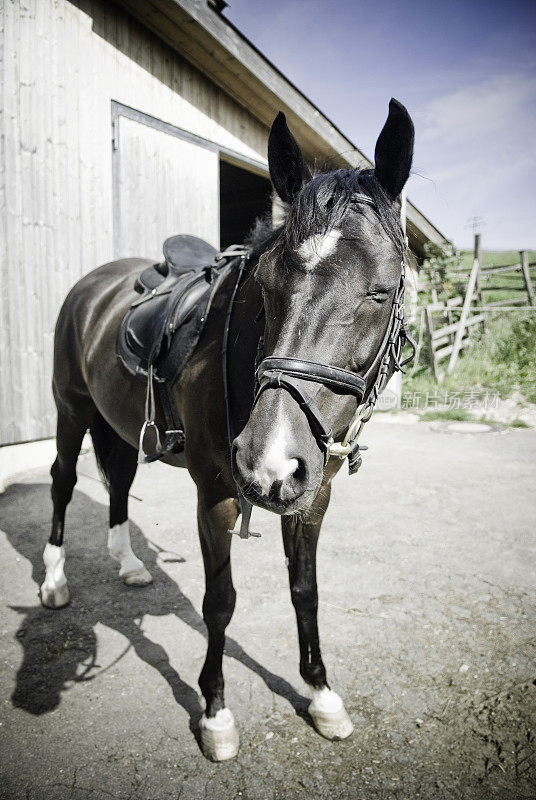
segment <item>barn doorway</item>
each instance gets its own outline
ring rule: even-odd
[[[261,216],[271,211],[272,203],[272,187],[269,179],[253,172],[221,159],[220,164],[220,245],[222,249],[232,244],[241,244],[249,233],[257,217]]]
[[[161,257],[162,242],[169,236],[178,233],[193,234],[205,239],[216,248],[243,241],[257,217],[271,209],[271,187],[264,164],[195,134],[113,100],[111,106],[113,138],[112,145],[113,220],[114,228],[114,254],[117,258],[135,254],[157,259]]]

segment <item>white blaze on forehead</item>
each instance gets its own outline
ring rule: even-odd
[[[260,484],[263,494],[268,495],[272,484],[276,481],[283,481],[295,472],[298,466],[298,462],[296,458],[287,459],[286,454],[286,440],[284,426],[280,424],[273,439],[269,442],[265,455],[259,468],[256,470],[254,480]]]
[[[304,241],[298,248],[298,254],[305,260],[307,269],[312,269],[318,265],[321,261],[331,255],[335,250],[337,243],[341,236],[341,230],[335,229],[323,234],[314,234]]]

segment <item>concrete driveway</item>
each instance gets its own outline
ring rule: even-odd
[[[224,660],[227,702],[239,724],[242,746],[236,760],[215,765],[202,758],[194,733],[201,713],[197,681],[207,646],[202,618],[203,567],[195,529],[195,489],[187,473],[158,464],[140,469],[131,493],[132,542],[156,580],[147,588],[126,588],[106,551],[107,505],[90,452],[79,459],[79,482],[68,513],[66,570],[73,600],[68,608],[56,612],[41,608],[36,592],[44,574],[41,557],[50,524],[49,479],[45,472],[30,474],[0,495],[0,544],[3,569],[1,613],[1,797],[11,800],[210,799],[271,800],[293,798],[483,798],[536,798],[536,678],[535,543],[536,431],[520,430],[474,434],[448,432],[443,425],[393,424],[374,419],[363,440],[371,446],[359,476],[339,475],[321,537],[319,557],[320,625],[324,657],[332,687],[342,695],[356,728],[351,739],[333,744],[318,737],[307,720],[308,691],[299,677],[297,639],[277,518],[256,509],[253,519],[263,538],[234,543],[233,563],[238,599]]]

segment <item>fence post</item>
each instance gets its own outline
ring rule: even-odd
[[[430,309],[428,306],[424,308],[425,313],[425,317],[427,333],[426,337],[428,348],[430,361],[435,380],[438,381],[439,377],[438,363],[436,357],[433,339],[433,323]]]
[[[447,370],[447,374],[451,373],[456,363],[461,347],[462,340],[465,332],[466,323],[469,313],[480,265],[477,259],[475,258],[469,281],[455,338],[453,348]]]
[[[520,252],[521,265],[522,269],[527,293],[528,303],[529,306],[535,306],[535,296],[533,287],[531,281],[529,267],[528,256],[528,252],[524,250]]]
[[[482,264],[481,241],[481,233],[475,233],[474,244],[474,259],[478,264],[478,268],[476,280],[476,292],[478,305],[483,305],[481,278],[482,280]]]

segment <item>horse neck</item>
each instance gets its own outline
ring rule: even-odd
[[[234,434],[238,435],[248,420],[253,400],[255,384],[255,368],[260,339],[264,330],[264,318],[262,314],[262,294],[259,285],[255,279],[254,273],[260,252],[256,252],[253,259],[246,266],[246,270],[236,294],[231,316],[228,339],[228,387]]]

